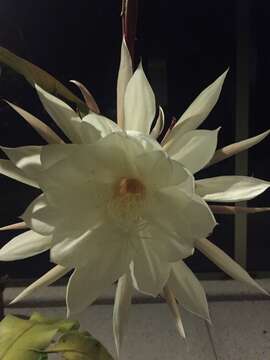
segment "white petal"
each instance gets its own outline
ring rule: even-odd
[[[144,218],[158,228],[162,229],[170,237],[175,237],[177,235],[180,243],[192,245],[195,238],[206,237],[202,234],[208,234],[207,236],[211,233],[216,223],[212,213],[208,206],[200,197],[195,194],[188,194],[184,191],[181,191],[181,185],[169,188],[164,188],[156,192],[146,205]]]
[[[166,262],[161,261],[158,257],[147,244],[147,241],[143,239],[138,239],[136,246],[136,256],[130,267],[133,285],[139,292],[145,293],[149,295],[156,296],[161,292],[169,276],[170,269],[170,265]]]
[[[91,259],[87,266],[76,268],[69,280],[67,288],[67,297],[68,315],[78,313],[84,310],[98,298],[102,293],[107,288],[122,275],[127,271],[126,262],[122,254],[120,252],[117,257],[112,247],[112,255],[108,248],[103,248],[103,252],[95,259]]]
[[[159,114],[154,127],[152,130],[150,135],[155,139],[157,139],[162,132],[164,128],[165,123],[165,119],[164,112],[161,106],[159,106]]]
[[[96,228],[87,231],[77,238],[72,238],[72,234],[63,241],[61,241],[52,247],[51,252],[51,259],[53,262],[69,268],[81,266],[90,266],[101,261],[105,264],[115,261],[116,264],[118,259],[123,255],[129,263],[128,243],[126,240],[127,233],[122,232],[115,227],[107,219],[106,223],[96,226]]]
[[[186,338],[185,332],[180,313],[178,304],[177,303],[174,295],[172,291],[169,287],[168,285],[165,285],[163,292],[163,294],[170,309],[175,319],[176,323],[177,329],[181,337]]]
[[[84,145],[70,144],[53,144],[51,145],[43,146],[41,150],[40,157],[41,162],[43,170],[47,169],[66,158],[75,152],[80,149],[84,149],[86,148],[82,146]]]
[[[190,269],[186,265],[183,261],[180,260],[172,265],[172,269],[171,274],[168,281],[168,285],[173,291],[179,303],[187,310],[209,321],[209,313],[207,301],[206,297],[205,292],[201,284]]]
[[[181,163],[185,167],[193,174],[200,170],[210,161],[214,154],[216,149],[217,143],[217,137],[219,129],[211,131],[209,130],[195,130],[189,131],[184,134],[180,137],[176,136],[164,145],[164,149],[169,155],[173,159]]]
[[[70,270],[63,267],[59,265],[57,265],[42,276],[37,280],[31,284],[20,293],[10,304],[12,304],[16,303],[20,301],[26,297],[29,296],[37,290],[39,289],[50,285],[70,271]]]
[[[248,149],[252,147],[262,141],[265,137],[269,135],[270,131],[270,130],[268,130],[258,135],[236,143],[234,143],[224,147],[225,148],[218,149],[208,165],[212,165],[228,158]]]
[[[227,70],[210,85],[204,90],[198,96],[180,118],[174,127],[170,132],[165,142],[171,141],[172,138],[176,138],[178,139],[186,132],[198,128],[200,125],[207,117],[217,102],[222,88],[223,83],[227,74],[228,70]]]
[[[176,161],[170,159],[167,154],[162,151],[149,151],[135,158],[134,162],[136,166],[140,176],[143,180],[144,184],[147,186],[158,188],[171,186],[179,184],[188,180],[189,177],[192,182],[193,180],[192,175],[180,164]]]
[[[121,57],[118,75],[117,84],[117,122],[120,128],[125,129],[124,108],[124,98],[126,90],[127,85],[129,81],[132,76],[133,71],[132,66],[132,62],[124,37],[123,38],[121,49]]]
[[[53,208],[49,206],[45,196],[42,194],[33,201],[27,208],[24,213],[21,217],[25,222],[27,226],[36,232],[43,235],[48,235],[52,233],[54,228],[54,224],[57,222],[57,215]],[[62,214],[63,217],[64,210]]]
[[[196,247],[207,257],[221,269],[231,277],[237,280],[245,283],[249,285],[266,294],[269,294],[257,283],[256,283],[242,267],[215,245],[206,239],[201,239],[196,242]]]
[[[41,166],[40,155],[42,148],[42,146],[24,146],[26,147],[9,148],[5,147],[1,147],[1,148],[16,167],[23,171],[26,175],[33,179],[38,175],[41,170]]]
[[[130,80],[127,86],[124,101],[125,130],[134,130],[139,131],[146,134],[149,134],[151,125],[155,115],[156,110],[154,94],[148,81],[145,75],[141,63]]]
[[[128,274],[126,274],[121,276],[121,277],[118,281],[116,290],[114,306],[113,311],[113,328],[114,338],[116,349],[116,353],[119,360],[120,352],[124,336],[124,333],[127,327],[128,318],[128,314],[131,303],[132,293],[133,291],[132,282]]]
[[[131,130],[127,130],[126,132],[128,136],[132,137],[140,146],[140,148],[147,152],[150,151],[158,150],[163,151],[162,146],[154,139],[149,135],[144,134],[138,131]]]
[[[79,117],[73,109],[61,100],[49,93],[44,90],[36,84],[35,86],[38,93],[40,99],[45,109],[52,118],[70,140],[75,143],[81,143],[80,132],[80,123],[81,121]]]
[[[192,255],[194,251],[193,247],[190,243],[190,241],[184,242],[180,242],[178,234],[172,235],[174,234],[168,234],[163,228],[149,225],[147,230],[142,231],[145,235],[146,241],[149,247],[153,249],[153,250],[162,261],[174,262],[180,259],[183,259]]]
[[[36,130],[39,135],[49,143],[63,143],[63,140],[48,126],[40,120],[34,116],[23,109],[7,101],[6,102],[18,113]]]
[[[45,251],[49,249],[51,244],[51,236],[43,236],[34,232],[30,230],[19,235],[15,237],[0,249],[0,261],[9,261],[18,260],[30,257],[36,255]]]
[[[196,181],[196,191],[199,195],[203,197],[205,201],[224,202],[233,202],[246,201],[254,198],[270,187],[270,183],[259,179],[245,176],[220,176]]]
[[[39,185],[33,180],[32,180],[26,176],[22,170],[18,168],[9,160],[1,159],[0,162],[0,173],[13,179],[19,181],[23,183],[34,187],[39,188]]]
[[[90,114],[85,116],[82,120],[81,125],[81,136],[83,143],[93,143],[101,138],[106,136],[113,132],[117,132],[122,130],[114,123],[114,122],[107,118],[103,116],[96,114]]]

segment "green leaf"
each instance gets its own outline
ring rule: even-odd
[[[87,106],[74,94],[66,87],[60,82],[51,75],[37,66],[26,60],[16,55],[10,51],[0,46],[0,63],[2,63],[13,69],[15,71],[20,74],[21,74],[33,87],[35,83],[45,90],[55,95],[55,96],[59,96],[71,102],[76,104],[80,111],[85,114],[89,113]]]
[[[78,323],[76,322],[61,320],[50,320],[36,313],[35,312],[28,321],[12,315],[8,315],[0,322],[0,360],[12,360],[16,359],[25,360],[45,360],[44,354],[40,354],[41,351],[47,348],[58,331],[64,332],[73,330],[78,328]]]
[[[112,360],[112,357],[103,345],[94,338],[87,332],[72,331],[65,334],[61,337],[57,343],[50,346],[47,351],[49,353],[61,353],[64,360]]]

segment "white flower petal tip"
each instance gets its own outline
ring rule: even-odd
[[[206,297],[205,291],[200,282],[186,264],[182,261],[178,261],[172,265],[172,270],[167,284],[172,290],[179,304],[183,306],[186,310],[194,314],[211,323],[209,312],[208,303]]]
[[[180,336],[185,339],[187,337],[186,336],[183,324],[180,313],[178,304],[177,303],[174,295],[172,291],[169,287],[170,286],[166,285],[163,290],[163,295],[170,309],[172,314],[174,317],[176,322],[176,326]]]
[[[35,83],[35,87],[38,94],[40,100],[43,106],[47,112],[55,122],[63,131],[70,140],[75,143],[81,143],[80,132],[80,124],[81,120],[75,111],[68,105],[66,103],[55,96],[47,92]]]
[[[235,202],[246,201],[250,200],[254,198],[262,193],[270,187],[270,182],[255,178],[251,177],[243,176],[220,176],[196,181],[196,191],[205,201],[214,202]]]
[[[270,294],[264,289],[254,280],[250,276],[242,267],[224,252],[219,248],[208,240],[206,239],[200,239],[196,241],[196,248],[206,256],[222,270],[227,274],[234,279],[245,283],[248,285],[253,287],[261,292],[266,295]]]
[[[85,143],[93,143],[101,138],[106,136],[114,132],[122,132],[118,125],[109,119],[103,116],[96,114],[91,113],[82,118],[81,127],[81,134],[82,142]]]
[[[116,290],[114,307],[113,312],[113,330],[117,359],[121,358],[120,357],[120,352],[124,336],[124,333],[127,326],[128,318],[128,314],[131,303],[131,299],[133,290],[132,283],[130,276],[125,274],[118,281]]]
[[[61,266],[62,265],[57,265],[46,273],[33,283],[31,284],[20,293],[16,298],[11,301],[9,305],[13,305],[13,304],[17,303],[26,297],[31,295],[34,292],[39,289],[50,285],[62,277],[67,273],[69,272],[69,269],[67,269]]]
[[[158,117],[156,121],[156,123],[150,134],[151,137],[155,139],[157,139],[161,134],[164,128],[165,122],[165,117],[164,112],[161,106],[159,106],[159,113]]]
[[[98,114],[100,113],[100,110],[93,96],[87,88],[81,82],[74,80],[69,80],[70,82],[74,84],[79,88],[84,99],[85,103],[90,111],[92,111]]]
[[[124,36],[123,39],[121,47],[121,56],[118,74],[117,83],[117,122],[120,128],[125,129],[124,107],[124,99],[127,85],[133,73],[132,62],[131,56],[130,55],[126,43]]]
[[[155,116],[156,111],[156,107],[155,98],[153,91],[147,79],[143,70],[141,62],[138,67],[129,81],[127,85],[124,101],[125,130],[133,130],[141,132],[148,135],[150,131],[150,128]]]
[[[57,144],[64,143],[64,141],[48,126],[40,120],[34,116],[23,109],[10,102],[6,100],[4,100],[11,108],[24,118],[26,122],[30,124],[37,133],[46,141],[50,144]]]
[[[217,103],[225,78],[227,74],[228,70],[227,70],[204,90],[201,92],[188,108],[176,123],[166,138],[164,144],[171,141],[172,137],[180,138],[185,132],[198,128],[201,124],[207,117]]]
[[[39,186],[35,181],[31,179],[19,168],[10,160],[2,159],[0,159],[0,174],[4,175],[11,178],[12,179],[23,183],[30,186],[37,188],[39,188]],[[10,151],[3,147],[0,147],[6,154],[10,153]]]
[[[27,229],[27,226],[25,222],[18,222],[20,223],[16,223],[4,226],[0,228],[0,231],[14,230]]]
[[[15,237],[0,249],[0,261],[10,261],[24,259],[36,255],[45,251],[49,249],[51,245],[51,237],[47,236],[43,236],[34,232],[30,230]]]
[[[217,146],[218,134],[221,128],[214,130],[192,130],[187,132],[180,137],[171,138],[171,140],[164,145],[164,149],[169,155],[173,159],[181,163],[185,167],[193,174],[200,170],[210,161],[214,154]]]
[[[217,150],[215,154],[207,166],[210,166],[214,164],[236,155],[241,152],[247,150],[255,145],[259,143],[263,140],[269,135],[270,131],[270,130],[268,130],[258,135],[236,143],[234,143]]]

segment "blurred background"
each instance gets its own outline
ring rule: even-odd
[[[142,58],[145,71],[154,90],[159,104],[163,105],[168,121],[174,116],[178,118],[201,91],[229,67],[229,72],[219,102],[203,125],[207,129],[221,128],[218,148],[269,129],[269,73],[270,55],[268,41],[268,28],[270,5],[269,1],[248,1],[238,0],[214,1],[140,0],[136,46],[136,61]],[[0,45],[25,58],[49,72],[79,95],[74,85],[67,83],[71,78],[80,81],[91,90],[104,114],[115,120],[116,84],[121,42],[121,1],[80,0],[66,1],[2,0],[0,14]],[[256,276],[263,277],[270,275],[268,225],[270,217],[269,212],[246,216],[238,216],[236,220],[230,215],[216,217],[219,224],[212,236],[212,240]],[[269,138],[236,160],[229,159],[199,173],[197,178],[210,176],[238,174],[270,179],[268,160]],[[23,78],[5,66],[0,67],[0,95],[34,114],[59,132],[56,126],[44,111],[35,92]],[[30,201],[38,195],[38,191],[0,175],[0,226],[16,222]],[[25,145],[44,144],[40,136],[1,100],[0,107],[0,144],[12,147]],[[0,264],[0,275],[8,274],[10,281],[22,281],[39,276],[52,267],[47,253],[27,260]],[[187,263],[203,278],[220,278],[224,277],[213,264],[197,252]],[[257,199],[250,202],[249,206],[270,206],[270,193],[266,193]],[[19,232],[0,232],[1,246]]]

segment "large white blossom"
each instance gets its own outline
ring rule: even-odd
[[[31,229],[14,238],[0,250],[0,260],[7,261],[29,257],[50,249],[51,261],[58,265],[22,292],[15,302],[42,286],[50,284],[74,268],[67,287],[67,303],[69,312],[74,313],[82,310],[94,301],[106,287],[118,280],[115,301],[113,321],[116,346],[118,355],[120,350],[133,289],[155,296],[159,294],[164,296],[176,318],[178,330],[184,336],[183,328],[177,302],[195,314],[209,320],[209,314],[205,293],[200,283],[183,261],[197,248],[231,276],[263,291],[255,281],[236,263],[207,239],[216,224],[211,208],[214,212],[227,213],[236,211],[235,207],[213,205],[209,207],[206,202],[219,202],[224,203],[249,200],[260,194],[269,187],[269,182],[244,176],[221,176],[207,179],[195,180],[196,173],[207,166],[227,158],[256,144],[268,135],[268,131],[253,138],[216,150],[219,130],[197,130],[217,103],[227,71],[200,94],[165,136],[160,145],[156,140],[164,128],[164,113],[160,107],[155,121],[156,108],[155,97],[141,64],[133,74],[130,56],[123,40],[117,88],[117,124],[101,115],[96,104],[90,107],[92,111],[82,118],[68,105],[36,85],[36,89],[44,107],[73,144],[66,144],[46,125],[32,115],[14,105],[9,104],[28,121],[49,144],[45,146],[27,146],[13,149],[2,148],[10,160],[0,160],[0,172],[29,185],[42,189],[41,195],[31,203],[22,216],[23,222],[2,229],[25,228]],[[238,211],[249,212],[248,208],[237,208]],[[93,102],[93,98],[88,98],[89,103]]]

